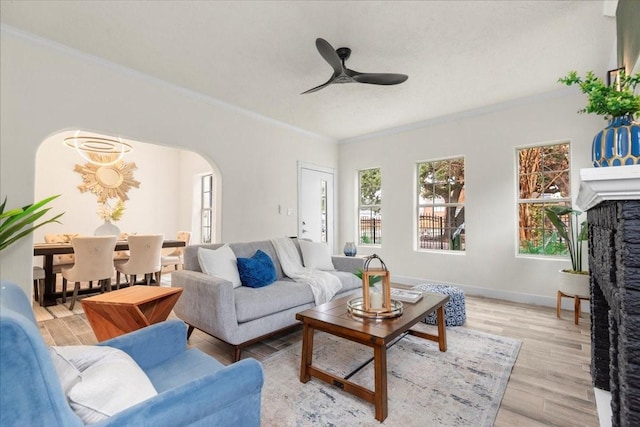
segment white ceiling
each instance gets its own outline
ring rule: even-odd
[[[83,52],[308,131],[341,140],[498,103],[561,89],[555,81],[569,70],[593,70],[603,77],[612,63],[615,46],[615,18],[603,14],[607,2],[597,1],[341,1],[23,1],[1,0],[0,15],[2,24],[64,44]],[[333,72],[314,47],[317,36],[328,40],[335,48],[346,46],[353,50],[347,66],[361,72],[390,72],[410,75],[408,81],[398,86],[379,86],[355,83],[332,86],[311,94],[299,94],[326,81]]]

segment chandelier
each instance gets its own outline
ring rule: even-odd
[[[75,149],[77,153],[87,161],[91,163],[103,166],[113,165],[122,159],[125,153],[132,151],[132,146],[118,137],[117,139],[108,137],[85,134],[81,134],[78,129],[74,135],[64,138],[64,144],[69,147]]]

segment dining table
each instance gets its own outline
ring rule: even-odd
[[[44,294],[42,301],[42,306],[51,306],[57,304],[57,298],[62,297],[62,292],[56,292],[56,276],[53,272],[53,263],[54,255],[70,254],[75,252],[71,243],[34,243],[34,256],[44,256],[43,268],[45,271],[45,279]],[[186,245],[185,241],[179,240],[164,240],[162,248],[170,248],[183,247]],[[113,252],[120,251],[125,251],[129,250],[128,241],[123,240],[117,241]],[[85,293],[96,292],[96,289],[82,289],[78,292],[81,294]]]

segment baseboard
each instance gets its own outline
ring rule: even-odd
[[[601,427],[611,427],[612,425],[611,392],[606,391],[598,388],[594,388],[594,391],[600,426]]]
[[[551,307],[555,308],[557,303],[556,296],[551,297],[506,291],[448,282],[404,276],[393,275],[392,281],[396,283],[412,286],[427,282],[441,283],[447,285],[455,286],[464,290],[466,294],[471,295],[505,300],[515,302],[537,305]],[[562,309],[573,311],[574,307],[574,301],[569,298],[563,298],[562,303]],[[590,304],[586,301],[581,304],[582,313],[590,313]]]

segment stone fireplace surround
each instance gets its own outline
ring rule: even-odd
[[[611,426],[640,426],[640,166],[581,169],[581,187],[575,204],[586,211],[589,224],[589,263],[591,282],[591,374],[597,397],[602,395],[598,389],[610,391]],[[602,402],[598,399],[599,412],[603,413]],[[609,425],[607,419],[601,425]]]

